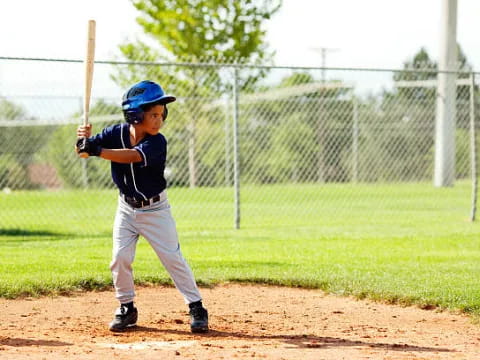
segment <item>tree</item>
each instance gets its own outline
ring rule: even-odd
[[[81,188],[87,186],[94,188],[112,188],[113,185],[108,175],[110,166],[109,162],[99,160],[99,159],[92,158],[87,161],[79,158],[73,149],[77,125],[64,125],[58,127],[53,133],[47,147],[40,155],[45,160],[53,164],[59,177],[62,181],[64,186],[70,188]],[[118,118],[123,118],[122,117],[120,105],[107,102],[102,99],[98,99],[89,110],[90,118],[97,117],[97,119],[93,120],[93,125],[100,130],[105,127],[118,122]],[[80,118],[81,114],[78,112],[72,115],[73,118]],[[119,115],[111,120],[107,115]]]
[[[271,60],[273,54],[267,50],[263,23],[279,10],[282,0],[131,0],[141,15],[136,19],[146,34],[159,44],[157,50],[140,41],[121,45],[120,49],[124,57],[130,60],[139,60],[139,54],[143,54],[140,60],[149,61],[165,60],[199,62],[211,59],[220,59],[263,62]],[[195,187],[199,176],[197,172],[198,163],[196,147],[197,146],[199,114],[198,107],[224,93],[231,92],[232,87],[231,82],[227,83],[223,80],[218,67],[172,66],[167,65],[159,67],[132,64],[122,68],[113,78],[120,84],[127,86],[146,78],[168,85],[168,91],[184,97],[187,123],[182,125],[187,138],[188,154],[189,182],[191,187]],[[256,82],[266,74],[266,69],[251,69],[247,68],[235,73],[239,80],[239,88],[246,90],[253,87]]]
[[[284,182],[342,182],[348,180],[349,173],[345,154],[351,143],[353,109],[351,97],[347,92],[351,91],[339,81],[330,81],[327,85],[317,82],[309,72],[296,72],[281,79],[277,85],[262,89],[262,93],[258,93],[245,99],[241,107],[241,114],[240,123],[244,140],[241,145],[241,166],[245,171],[244,180],[248,182],[275,183]]]
[[[117,115],[123,118],[120,102],[119,104],[108,102],[103,99],[97,99],[94,104],[90,107],[89,114],[89,118],[95,117],[99,117],[107,115]],[[80,119],[83,113],[83,110],[74,113],[71,117]]]
[[[4,98],[0,98],[0,110],[1,118],[4,120],[18,120],[25,119],[27,116],[25,109],[21,106],[14,103]]]
[[[426,49],[422,47],[413,57],[412,59],[404,62],[404,70],[399,72],[395,73],[393,78],[395,82],[404,81],[410,81],[433,80],[437,79],[438,68],[438,64],[432,60]],[[435,86],[425,87],[427,86],[417,86],[419,87],[398,88],[398,94],[401,96],[413,99],[423,99],[432,97],[436,90]],[[457,61],[459,73],[457,77],[460,79],[464,79],[469,77],[468,73],[472,68],[467,59],[460,45],[457,44]],[[465,98],[464,92],[461,86],[459,87],[457,93],[457,99]],[[468,91],[466,96],[468,98]]]
[[[202,59],[209,57],[216,59],[222,57],[229,59],[239,58],[265,60],[272,54],[267,51],[267,46],[264,41],[265,31],[262,27],[264,21],[269,19],[281,6],[281,0],[132,0],[133,5],[138,9],[143,16],[138,17],[137,21],[146,33],[154,37],[166,51],[176,59],[183,58],[191,58]]]
[[[106,115],[119,115],[123,117],[120,104],[114,104],[107,102],[103,99],[98,99],[90,109],[89,113],[90,117]]]
[[[404,70],[394,74],[393,79],[395,82],[406,81],[412,81],[433,80],[437,78],[438,64],[432,60],[423,46],[413,57],[411,60],[404,62]],[[401,87],[397,89],[399,97],[410,99],[420,99],[431,98],[433,93],[436,91],[434,87],[417,86],[419,87]]]
[[[401,180],[425,180],[431,177],[431,164],[433,160],[433,133],[435,124],[436,94],[436,81],[438,73],[438,65],[431,57],[425,49],[421,48],[413,57],[405,62],[403,70],[395,73],[393,77],[394,83],[394,89],[390,91],[384,91],[380,105],[380,112],[376,117],[376,121],[364,125],[364,134],[376,134],[377,139],[371,142],[364,138],[365,143],[370,145],[364,147],[365,153],[362,158],[373,159],[370,164],[370,168],[365,169],[365,178],[372,180],[396,181]],[[457,126],[464,129],[468,124],[469,86],[462,85],[457,87]],[[459,70],[465,71],[471,68],[460,46],[457,46]],[[456,77],[460,79],[468,77],[469,73],[461,72]]]
[[[32,120],[24,107],[8,100],[5,98],[0,98],[0,119],[12,125],[7,125],[1,129],[0,134],[0,187],[9,187],[15,189],[20,189],[31,188],[33,185],[28,177],[28,168],[36,151],[45,144],[49,137],[49,133],[44,126],[27,127],[23,126],[19,126],[23,120]]]

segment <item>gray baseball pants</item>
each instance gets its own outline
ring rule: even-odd
[[[119,197],[118,205],[113,228],[113,254],[110,266],[117,298],[122,303],[132,302],[135,296],[132,264],[134,260],[137,242],[140,234],[150,243],[165,268],[170,275],[176,287],[183,296],[187,304],[201,300],[201,296],[190,268],[181,252],[175,222],[172,216],[170,206],[167,198],[166,191],[162,191],[159,202],[137,209],[129,205],[123,198]]]

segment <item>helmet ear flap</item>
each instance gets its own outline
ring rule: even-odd
[[[168,115],[168,111],[166,103],[164,106],[163,117],[163,121],[165,121]]]
[[[138,109],[131,109],[129,110],[124,110],[124,117],[127,123],[132,124],[138,124],[142,122],[144,117],[144,113],[142,110]]]

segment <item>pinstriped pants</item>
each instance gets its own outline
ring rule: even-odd
[[[176,287],[183,296],[187,304],[201,300],[201,296],[190,268],[181,252],[175,222],[172,216],[169,203],[167,198],[166,191],[162,191],[160,200],[154,204],[137,209],[132,207],[119,197],[118,205],[114,223],[113,236],[113,248],[112,261],[110,265],[117,299],[122,303],[132,302],[135,296],[132,264],[134,260],[139,235],[143,236],[150,244],[165,268],[170,275]]]

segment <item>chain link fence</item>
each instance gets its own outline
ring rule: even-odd
[[[124,121],[120,107],[122,93],[135,82],[145,79],[157,81],[179,100],[169,106],[169,117],[162,131],[168,140],[167,181],[175,218],[184,231],[212,231],[220,229],[294,226],[303,227],[319,226],[327,218],[351,216],[352,211],[368,220],[375,211],[404,211],[409,194],[414,197],[433,187],[437,73],[431,70],[399,70],[302,68],[207,62],[197,63],[174,63],[99,61],[95,65],[90,117],[96,133],[108,125]],[[110,232],[116,201],[116,191],[111,180],[109,163],[101,159],[79,159],[73,151],[76,127],[82,122],[83,66],[82,61],[0,58],[0,199],[1,203],[0,232],[35,231],[90,234]],[[455,188],[460,189],[448,200],[436,198],[423,203],[428,211],[447,211],[458,217],[467,217],[470,210],[473,147],[471,125],[479,122],[471,108],[479,91],[470,73],[460,71],[457,75],[455,149]]]

